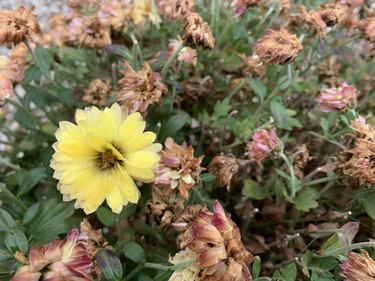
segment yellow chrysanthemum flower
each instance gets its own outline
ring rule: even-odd
[[[140,196],[139,190],[133,181],[151,182],[155,179],[153,170],[157,167],[160,158],[158,154],[162,147],[159,143],[154,143],[157,134],[150,132],[144,132],[146,124],[139,113],[128,114],[123,112],[116,102],[111,108],[106,108],[102,111],[95,107],[87,108],[83,110],[77,110],[75,117],[77,125],[66,121],[60,122],[60,127],[56,133],[57,142],[53,146],[55,152],[50,166],[55,170],[54,177],[59,180],[58,188],[63,195],[64,201],[76,200],[75,207],[83,209],[87,214],[93,212],[106,200],[113,212],[120,213],[122,209],[128,202],[137,203]]]

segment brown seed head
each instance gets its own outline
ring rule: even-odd
[[[21,6],[16,10],[4,10],[0,11],[0,44],[5,44],[9,45],[13,43],[14,44],[18,44],[26,38],[29,39],[33,36],[37,36],[42,34],[39,23],[36,17],[33,13],[34,7],[27,9],[23,6]]]
[[[314,10],[307,12],[306,7],[302,5],[301,4],[298,8],[300,12],[299,14],[291,14],[289,15],[289,19],[288,26],[292,27],[296,27],[307,26],[308,29],[313,30],[314,34],[318,34],[321,38],[325,36],[325,32],[327,25],[318,12]]]
[[[111,43],[110,29],[108,25],[102,22],[96,15],[92,17],[87,17],[75,18],[71,23],[70,29],[74,32],[75,37],[77,38],[78,44],[83,46],[87,48],[101,48],[107,45],[110,45]]]
[[[281,65],[290,63],[294,61],[298,54],[303,48],[299,40],[296,35],[291,34],[284,28],[282,28],[278,31],[272,30],[268,30],[268,34],[259,39],[256,43],[254,49],[254,54],[259,56],[262,61],[267,64],[277,64]]]
[[[324,3],[326,4],[322,4],[319,8],[315,10],[326,24],[328,26],[333,26],[341,23],[344,18],[346,12],[346,8],[342,5],[338,3]]]
[[[189,44],[193,44],[197,46],[200,45],[206,48],[213,49],[215,45],[215,41],[208,23],[204,22],[202,18],[196,13],[190,12],[183,18],[182,22],[183,26],[182,37],[185,42]]]
[[[125,61],[125,69],[122,73],[126,76],[119,81],[119,88],[117,96],[117,101],[122,105],[128,108],[130,112],[135,112],[137,111],[146,114],[148,107],[153,104],[162,102],[161,101],[162,94],[167,92],[168,88],[162,81],[159,72],[153,72],[149,64],[145,62],[141,70],[137,72]]]

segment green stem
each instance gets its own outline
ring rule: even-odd
[[[273,90],[267,97],[263,102],[258,108],[255,112],[254,116],[259,116],[260,114],[264,109],[267,104],[268,106],[269,101],[277,94],[279,90],[279,86],[277,85]]]
[[[4,161],[6,160],[2,158],[0,158],[0,165],[3,165],[10,168],[15,170],[19,170],[21,168],[18,166],[13,164],[8,161]],[[12,145],[11,143],[8,144]]]
[[[290,187],[291,197],[294,198],[296,194],[297,189],[296,185],[294,169],[293,164],[284,153],[285,152],[281,152],[279,155],[280,158],[283,159],[284,162],[287,166],[289,171],[290,177]]]
[[[167,74],[170,67],[170,66],[175,59],[178,55],[184,46],[182,43],[178,48],[176,48],[172,55],[168,60],[166,64],[164,66],[162,70],[161,75],[162,80],[165,80]]]
[[[349,251],[366,247],[371,247],[375,248],[375,242],[360,242],[362,243],[358,243],[343,247],[329,251],[326,252],[321,255],[315,254],[314,253],[314,257],[320,258],[325,257],[332,256],[336,256],[339,254]]]
[[[307,182],[302,185],[306,186],[310,186],[322,183],[331,181],[332,180],[337,179],[337,177],[335,176],[330,176],[322,178],[321,178]]]
[[[144,266],[143,264],[140,264],[136,267],[128,274],[127,275],[126,277],[121,280],[123,281],[127,281],[132,280],[133,277],[140,271],[141,271]]]
[[[231,100],[234,95],[245,85],[246,81],[244,78],[241,83],[229,94],[228,99]]]

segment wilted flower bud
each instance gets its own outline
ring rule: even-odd
[[[29,257],[29,265],[22,266],[11,280],[12,281],[23,281],[27,280],[36,281],[40,278],[44,280],[75,280],[88,281],[92,280],[91,274],[93,265],[92,261],[89,259],[85,243],[87,239],[84,235],[81,235],[77,229],[72,229],[63,240],[57,240],[45,245],[38,245],[31,247]]]
[[[352,121],[351,120],[350,126],[356,133],[357,137],[366,139],[375,140],[375,131],[372,127],[372,126],[366,123],[366,119],[360,116],[359,117]]]
[[[24,6],[20,6],[17,10],[4,10],[0,11],[0,44],[17,44],[21,42],[25,38],[29,38],[36,35],[41,35],[41,31],[37,17],[33,14],[34,6],[27,10]]]
[[[145,62],[141,70],[137,72],[125,61],[125,69],[122,73],[126,76],[119,81],[119,90],[117,96],[117,101],[126,107],[132,112],[136,112],[137,111],[145,114],[149,106],[155,103],[159,103],[161,101],[161,97],[163,93],[167,92],[168,88],[162,81],[159,73],[153,72],[149,64]]]
[[[224,187],[225,185],[227,188],[227,190],[230,190],[232,177],[238,172],[239,168],[239,166],[236,159],[233,155],[226,155],[222,154],[214,157],[211,161],[208,167],[209,172],[216,176],[218,180],[220,186]]]
[[[299,40],[296,35],[291,34],[284,28],[282,28],[278,31],[272,30],[268,30],[268,34],[259,39],[256,43],[254,49],[254,54],[259,56],[262,61],[267,64],[286,64],[290,63],[294,61],[298,54],[303,48]]]
[[[158,7],[161,11],[161,12],[167,19],[171,20],[175,20],[180,19],[187,14],[193,10],[194,6],[195,5],[194,0],[157,0],[156,2]]]
[[[204,22],[202,18],[198,14],[194,12],[190,12],[184,17],[182,21],[183,27],[182,36],[183,40],[187,43],[192,43],[197,46],[200,45],[204,47],[204,48],[208,48],[213,49],[215,45],[215,41],[208,23]]]
[[[308,31],[312,30],[314,34],[318,34],[321,38],[325,36],[325,31],[327,27],[327,25],[318,12],[314,10],[307,12],[306,7],[302,5],[298,6],[299,12],[298,14],[291,14],[287,17],[289,18],[288,26],[293,27],[301,28],[301,26],[307,26]]]
[[[13,91],[13,85],[12,81],[18,81],[22,80],[23,76],[23,74],[19,66],[6,56],[0,56],[0,105],[4,102],[6,98],[8,98],[12,95]]]
[[[231,4],[231,7],[235,9],[236,18],[237,17],[241,15],[250,7],[255,5],[259,5],[261,0],[233,0]]]
[[[214,212],[199,212],[195,218],[188,226],[186,230],[182,235],[180,245],[181,249],[194,252],[196,256],[196,261],[192,264],[201,269],[199,273],[199,280],[222,281],[226,280],[241,281],[251,281],[251,275],[248,266],[252,259],[252,255],[244,246],[242,242],[239,229],[229,216],[225,214],[224,210],[217,200],[213,206]]]
[[[343,271],[340,275],[345,278],[346,281],[366,281],[375,280],[375,262],[369,255],[367,251],[361,250],[360,254],[350,251],[347,254],[346,259],[340,262],[340,266]]]
[[[203,156],[196,158],[194,155],[194,149],[192,146],[188,146],[185,141],[181,146],[174,142],[173,138],[168,138],[165,143],[165,149],[160,152],[161,158],[159,166],[156,170],[156,178],[154,184],[157,185],[169,186],[173,189],[178,188],[182,198],[187,199],[189,190],[192,189],[199,180],[199,175],[203,169],[200,165],[203,158]]]
[[[375,43],[375,16],[371,17],[370,17],[363,20],[359,23],[359,28],[363,34],[364,37],[369,41],[373,43]]]
[[[88,17],[76,18],[72,20],[69,27],[72,32],[77,39],[78,43],[83,46],[87,48],[101,48],[107,45],[110,45],[111,43],[110,29],[108,25],[101,21],[96,15],[92,17]]]
[[[346,110],[350,107],[354,106],[356,103],[357,90],[354,87],[350,86],[345,82],[342,82],[339,88],[330,88],[322,90],[317,99],[320,106],[320,110],[323,112],[329,112],[339,110],[343,111]]]
[[[247,150],[246,154],[251,160],[259,162],[260,164],[263,160],[271,155],[271,153],[280,151],[282,147],[282,142],[277,138],[276,131],[275,127],[270,129],[258,129],[253,136],[252,141],[247,143]]]
[[[108,100],[109,94],[109,87],[106,83],[99,79],[94,79],[96,80],[92,80],[86,89],[84,89],[84,96],[82,97],[82,101],[87,105],[93,105],[98,107],[102,107],[106,105]]]

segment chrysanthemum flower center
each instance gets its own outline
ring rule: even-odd
[[[97,161],[98,166],[103,170],[114,168],[115,164],[119,162],[121,162],[121,160],[117,159],[117,158],[110,149],[108,151],[101,153]]]

